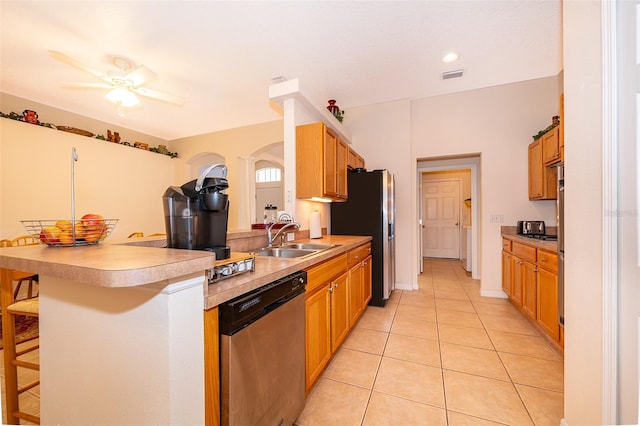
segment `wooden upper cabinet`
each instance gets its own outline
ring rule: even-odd
[[[560,144],[559,136],[561,127],[557,126],[545,134],[541,137],[542,143],[542,154],[543,164],[546,166],[551,165],[557,163],[561,161]]]
[[[324,196],[329,196],[333,197],[337,196],[338,191],[337,188],[337,147],[338,141],[336,136],[325,126],[324,131],[323,168],[324,191]]]
[[[349,148],[347,165],[349,169],[365,168],[365,162],[364,158],[359,155],[356,151],[351,148]]]
[[[298,198],[308,199],[313,197],[326,198],[339,201],[347,198],[347,174],[348,146],[327,126],[320,122],[296,127],[296,194]]]
[[[338,138],[336,145],[336,194],[339,199],[347,199],[348,192],[347,183],[347,166],[349,149],[346,143]]]
[[[545,200],[557,198],[557,168],[554,166],[545,166],[543,162],[543,150],[542,137],[529,145],[528,154],[528,194],[530,200]]]

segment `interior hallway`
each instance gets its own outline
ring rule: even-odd
[[[307,404],[297,423],[301,426],[322,425],[493,425],[498,424],[521,425],[558,425],[563,415],[563,358],[547,344],[541,335],[507,300],[481,297],[479,281],[471,279],[458,260],[425,259],[418,291],[395,291],[385,308],[369,307],[323,374],[307,399]]]

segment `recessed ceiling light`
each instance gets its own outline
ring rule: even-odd
[[[449,63],[453,62],[458,59],[459,55],[455,52],[449,52],[443,56],[442,61],[445,63]]]

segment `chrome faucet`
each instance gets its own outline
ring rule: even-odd
[[[267,230],[267,247],[273,247],[273,243],[279,237],[281,237],[281,241],[280,245],[284,244],[285,233],[284,231],[289,228],[294,227],[299,230],[300,225],[295,222],[287,222],[277,221],[268,225]],[[283,227],[278,230],[275,235],[272,236],[272,230],[275,224],[281,224],[285,223]]]

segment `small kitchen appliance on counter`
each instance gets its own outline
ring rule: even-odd
[[[173,248],[211,251],[215,253],[218,260],[230,258],[230,249],[226,244],[229,202],[228,195],[223,193],[228,187],[226,176],[227,171],[226,166],[218,164],[207,167],[197,179],[188,182],[179,187],[172,186],[168,188],[163,196],[163,202],[168,248]],[[214,173],[214,177],[208,177],[209,173]]]
[[[557,235],[547,235],[546,230],[545,221],[531,221],[528,220],[524,221],[517,221],[517,234],[526,237],[546,241],[557,241]]]
[[[521,235],[545,235],[545,221],[531,221],[527,220],[525,221],[517,221],[517,233]]]
[[[543,220],[519,220],[517,226],[518,234],[524,237],[531,238],[538,240],[547,241],[555,241],[558,239],[557,235],[546,235],[546,227]]]

